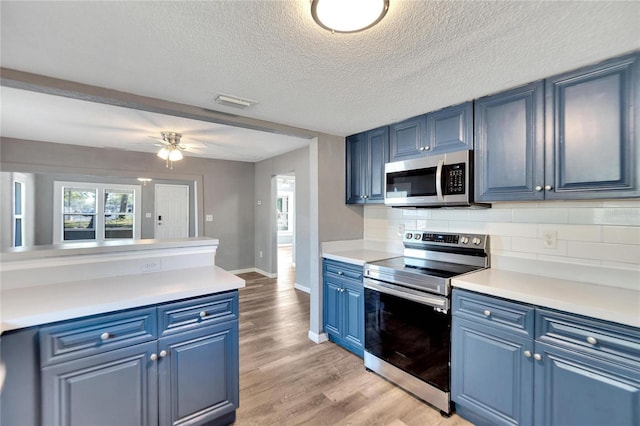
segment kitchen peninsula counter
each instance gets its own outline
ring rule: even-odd
[[[50,246],[27,252],[1,253],[0,274],[2,289],[0,293],[0,333],[12,330],[81,317],[239,289],[245,285],[243,280],[215,265],[215,255],[218,244],[218,239],[192,238],[162,241],[154,240],[142,240],[128,244],[70,244],[65,247]]]

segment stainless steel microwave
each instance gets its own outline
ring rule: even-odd
[[[489,205],[473,203],[473,178],[472,151],[459,151],[456,152],[388,163],[385,166],[385,205],[393,207],[451,207],[470,206],[489,207]]]

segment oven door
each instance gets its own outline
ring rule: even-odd
[[[365,278],[365,350],[376,357],[446,392],[450,391],[450,338],[451,316],[448,310],[448,299],[438,296],[425,295],[424,301],[411,294],[409,298],[402,297],[400,287]]]

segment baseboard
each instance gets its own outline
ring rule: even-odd
[[[308,334],[308,338],[312,341],[318,344],[328,341],[328,337],[326,333],[321,333],[319,334],[309,330]]]
[[[277,273],[268,273],[257,268],[248,268],[244,269],[228,271],[232,274],[236,274],[234,275],[245,273],[255,272],[265,276],[269,278],[277,278]]]
[[[310,288],[303,286],[297,283],[295,283],[294,286],[295,289],[299,290],[308,294],[310,294]]]
[[[269,273],[258,268],[255,268],[254,271],[269,278],[277,278],[277,273]]]

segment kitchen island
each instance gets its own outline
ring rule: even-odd
[[[238,404],[238,289],[244,286],[244,281],[214,265],[218,240],[199,238],[165,241],[144,240],[126,245],[78,244],[26,252],[3,253],[0,274],[2,282],[0,355],[7,371],[0,402],[1,424],[64,424],[99,423],[171,424],[179,421],[211,421],[215,424],[228,424],[233,422]]]

